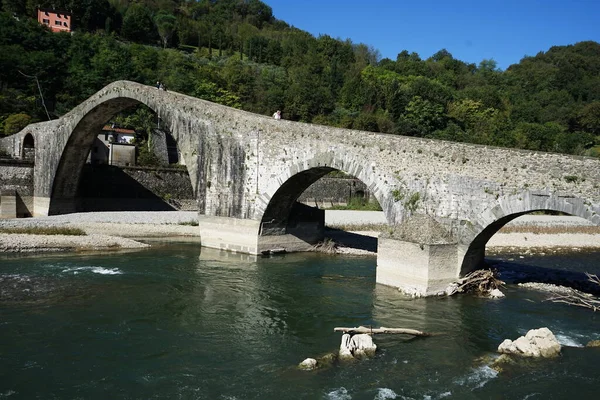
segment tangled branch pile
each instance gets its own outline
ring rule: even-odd
[[[572,290],[572,291],[566,294],[561,294],[556,296],[549,299],[549,301],[568,304],[576,306],[588,308],[594,311],[600,310],[600,299],[588,293],[584,293],[576,290]],[[589,281],[595,284],[600,286],[600,278],[596,275],[586,273]]]
[[[317,243],[316,245],[312,246],[311,251],[315,252],[319,252],[329,254],[336,254],[337,252],[338,245],[336,242],[329,238],[324,238],[326,239],[322,242]]]
[[[447,295],[449,296],[458,293],[470,293],[482,295],[487,295],[494,290],[498,289],[505,283],[497,278],[493,270],[476,270],[466,275],[462,278],[458,280],[452,289],[448,290]]]

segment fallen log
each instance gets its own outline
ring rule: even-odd
[[[388,328],[384,327],[376,328],[372,328],[363,326],[350,328],[346,327],[338,327],[334,328],[334,332],[339,332],[355,334],[404,334],[416,336],[424,336],[422,337],[432,336],[432,334],[430,333],[412,329],[400,328]]]

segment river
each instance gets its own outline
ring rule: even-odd
[[[600,349],[583,347],[589,340],[600,339],[600,313],[544,301],[548,295],[508,284],[505,299],[493,300],[464,296],[418,299],[404,298],[394,289],[375,284],[376,258],[298,254],[256,259],[183,244],[170,244],[147,250],[98,254],[1,256],[0,265],[0,399],[403,399],[594,399],[600,386]],[[338,350],[340,337],[333,327],[364,325],[415,328],[437,333],[434,337],[413,339],[394,335],[375,335],[378,353],[372,359],[310,372],[300,371],[295,366],[302,360]],[[565,346],[559,359],[528,361],[507,366],[500,374],[488,367],[490,357],[504,338],[515,338],[543,325],[551,329]],[[521,258],[517,255],[495,256],[491,261],[502,264],[503,272],[535,266],[600,273],[600,253],[574,253],[566,257],[553,255]]]

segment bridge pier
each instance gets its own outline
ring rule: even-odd
[[[382,284],[399,288],[403,292],[419,296],[426,296],[435,295],[443,291],[452,282],[459,278],[461,267],[466,251],[465,246],[461,245],[445,227],[428,215],[415,215],[396,227],[392,233],[379,235],[378,244],[376,282]]]
[[[38,196],[34,196],[33,203],[33,216],[36,217],[74,213],[78,211],[78,200],[75,198],[66,198],[62,199],[58,198],[52,199],[48,197]]]
[[[423,244],[390,238],[379,238],[377,259],[376,282],[384,285],[396,287],[405,293],[420,296],[426,296],[435,295],[443,291],[448,285],[459,277],[459,246],[455,244]]]
[[[260,221],[227,217],[219,217],[199,215],[199,226],[202,246],[235,252],[252,254],[256,255],[265,253],[280,252],[292,252],[307,251],[315,244],[322,240],[324,235],[324,213],[321,221],[311,221],[297,224],[275,232],[265,232],[264,225]]]
[[[17,218],[17,194],[15,190],[4,189],[0,191],[0,219],[8,219]]]
[[[245,219],[241,219],[229,217],[223,217],[200,215],[198,219],[202,246],[212,248],[241,253],[258,254],[258,237],[260,225],[260,221]]]

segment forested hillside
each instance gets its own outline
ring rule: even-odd
[[[443,49],[427,59],[401,48],[396,59],[380,59],[377,51],[370,46],[324,36],[316,37],[274,18],[272,8],[258,0],[148,0],[144,1],[112,0],[2,0],[3,11],[0,15],[0,134],[13,134],[29,122],[47,120],[36,82],[37,77],[51,118],[58,117],[110,82],[123,78],[151,85],[160,79],[169,89],[250,111],[269,115],[280,108],[284,118],[355,129],[493,145],[598,156],[600,140],[600,43],[588,42],[554,47],[500,71],[493,60],[483,60],[478,65],[462,62]],[[37,5],[73,12],[75,34],[53,33],[36,22]]]

